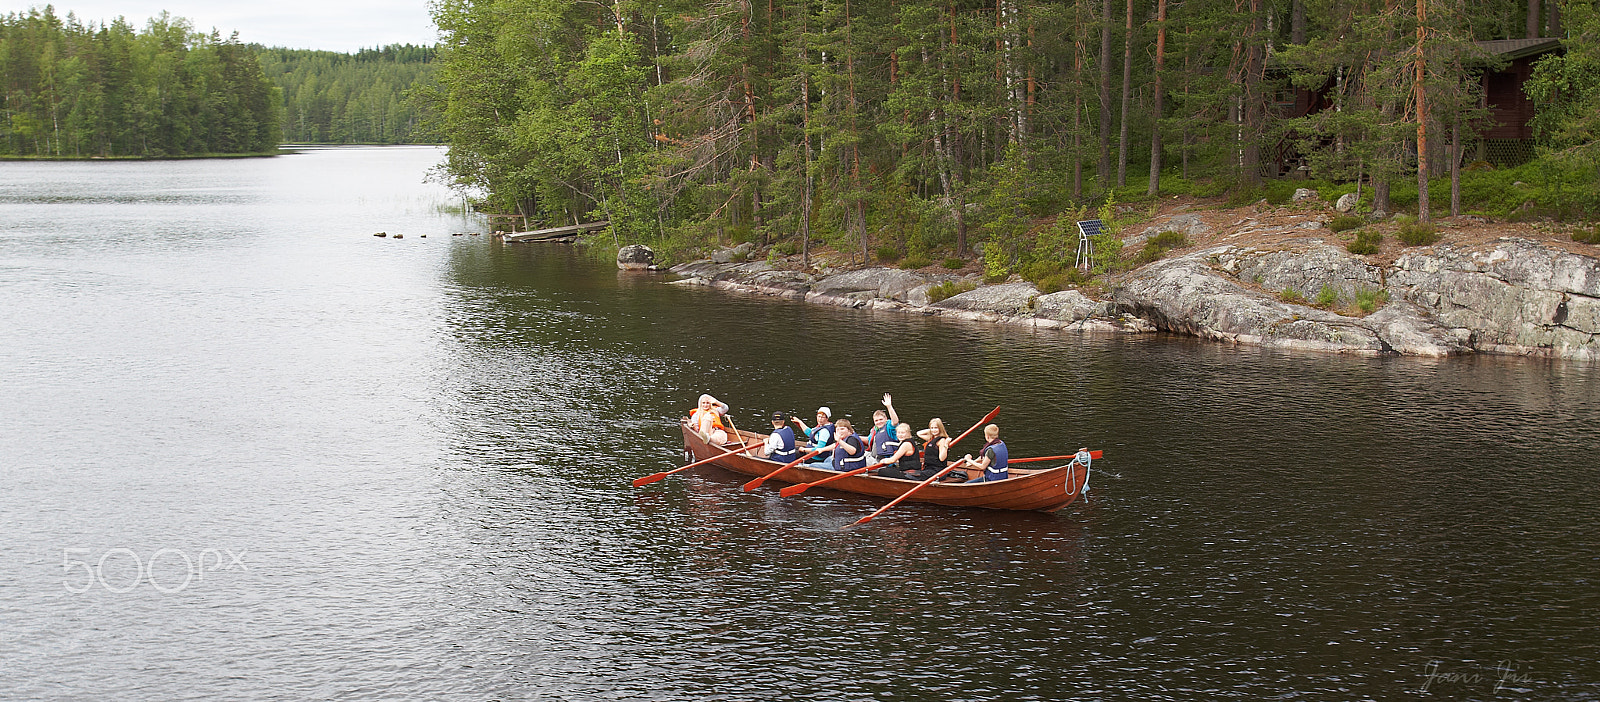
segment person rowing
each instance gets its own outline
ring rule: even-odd
[[[799,426],[804,433],[808,444],[808,448],[822,449],[826,447],[831,448],[834,438],[835,427],[831,419],[831,410],[826,406],[821,406],[816,413],[816,426],[808,428],[804,422],[796,416],[790,420]],[[818,454],[817,458],[812,459],[811,463],[822,463],[824,468],[831,468],[832,462],[832,454],[824,451]]]
[[[763,448],[763,455],[770,460],[783,463],[789,463],[799,457],[800,452],[793,428],[788,426],[789,422],[788,415],[779,410],[772,415],[771,420],[773,429],[767,439]]]
[[[981,452],[980,458],[975,462],[970,454],[966,455],[964,461],[983,471],[980,475],[968,482],[993,482],[1007,479],[1009,475],[1007,466],[1008,454],[1005,444],[999,438],[999,426],[990,423],[983,431],[987,442]]]
[[[866,445],[854,431],[848,419],[839,419],[834,424],[836,440],[832,447],[832,456],[827,467],[832,470],[843,472],[866,467],[868,458],[868,450]]]
[[[726,444],[729,439],[729,433],[721,420],[729,410],[729,406],[708,394],[702,394],[699,399],[698,406],[690,415],[690,424],[707,442],[716,445]]]
[[[915,444],[912,440],[912,434],[909,424],[899,423],[895,428],[897,437],[896,450],[892,455],[879,459],[878,464],[882,466],[875,471],[876,475],[893,478],[921,480],[932,474],[920,471],[921,463]]]

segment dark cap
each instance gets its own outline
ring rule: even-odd
[[[788,416],[785,412],[777,411],[772,414],[771,420],[775,422],[781,422],[788,423]]]

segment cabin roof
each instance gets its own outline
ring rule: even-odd
[[[1532,38],[1530,39],[1516,39],[1481,41],[1474,42],[1475,46],[1493,57],[1506,60],[1512,60],[1560,49],[1561,42],[1560,38]]]

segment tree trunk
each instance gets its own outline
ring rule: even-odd
[[[1451,124],[1451,156],[1450,160],[1451,182],[1451,216],[1455,217],[1460,215],[1460,172],[1462,152],[1460,137],[1460,124],[1457,120]]]
[[[1164,50],[1166,35],[1166,0],[1157,0],[1157,32],[1154,79],[1154,104],[1152,112],[1152,124],[1151,155],[1147,195],[1154,196],[1159,192],[1159,183],[1162,164],[1162,150],[1160,121],[1163,115],[1164,92],[1162,84],[1163,78]]]
[[[1429,186],[1429,163],[1427,144],[1426,77],[1424,44],[1426,36],[1426,0],[1417,0],[1417,17],[1418,21],[1417,36],[1415,79],[1415,99],[1417,114],[1417,148],[1418,168],[1417,173],[1419,197],[1418,204],[1418,220],[1422,222],[1430,221],[1428,184]]]
[[[1101,0],[1102,8],[1099,99],[1100,103],[1099,138],[1099,176],[1102,186],[1108,188],[1111,182],[1110,139],[1112,112],[1110,97],[1112,35],[1111,28],[1112,15],[1111,8],[1111,0]]]
[[[1530,39],[1539,38],[1540,30],[1541,7],[1540,0],[1528,0],[1528,10],[1526,20],[1526,38]]]
[[[1118,187],[1126,186],[1126,171],[1128,152],[1129,130],[1129,116],[1131,96],[1131,75],[1133,24],[1133,0],[1126,0],[1126,15],[1122,88],[1121,99],[1121,120],[1119,140],[1117,182]]]
[[[1304,45],[1306,41],[1306,25],[1305,0],[1292,0],[1291,9],[1291,43],[1297,45]]]

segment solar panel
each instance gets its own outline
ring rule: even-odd
[[[1103,225],[1102,220],[1097,219],[1076,222],[1082,236],[1089,237],[1095,236],[1101,234]]]

